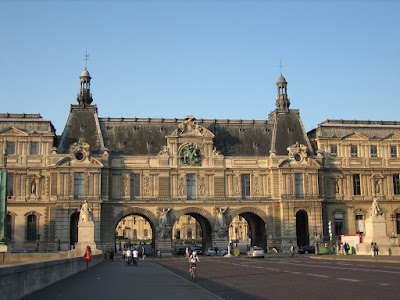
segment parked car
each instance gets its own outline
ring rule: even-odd
[[[228,254],[228,250],[226,249],[219,249],[218,248],[217,255],[225,256],[224,255]]]
[[[186,253],[186,248],[184,247],[177,247],[175,251],[176,255],[185,255]]]
[[[208,256],[212,256],[217,254],[216,250],[217,249],[213,247],[209,247],[208,249],[207,247],[206,254]]]
[[[202,247],[200,246],[195,246],[191,248],[191,252],[196,251],[196,254],[199,255],[203,254],[202,249]]]
[[[259,257],[264,258],[264,251],[261,247],[255,246],[254,247],[250,249],[247,253],[247,255],[248,257],[253,258]]]
[[[301,247],[298,249],[298,253],[300,254],[304,254],[309,253],[315,254],[315,246],[304,246],[306,247]]]

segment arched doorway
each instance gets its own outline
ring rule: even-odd
[[[142,214],[138,213],[131,213],[123,216],[116,225],[115,232],[115,251],[122,251],[124,247],[137,248],[141,255],[143,248],[147,256],[152,256],[155,252],[155,231],[153,222],[146,216]]]
[[[78,241],[78,223],[80,214],[76,212],[74,212],[70,217],[70,248],[74,248],[75,245]]]
[[[299,210],[296,214],[296,229],[297,243],[298,247],[302,247],[310,245],[309,244],[309,233],[308,216],[307,212],[303,210]]]
[[[229,227],[229,240],[233,242],[233,246],[239,248],[241,253],[245,253],[250,247],[257,246],[261,247],[266,249],[265,228],[265,223],[263,219],[255,213],[249,212],[243,212],[234,217]]]

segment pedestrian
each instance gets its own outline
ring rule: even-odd
[[[374,257],[375,257],[375,251],[374,244],[372,241],[370,246],[371,256]]]
[[[190,255],[189,251],[190,253],[189,248],[190,247],[186,247],[186,256],[188,259]]]
[[[142,249],[142,259],[144,260],[146,256],[145,252],[145,248],[143,246]]]
[[[295,255],[295,249],[293,243],[290,248],[291,257],[294,257]]]
[[[110,261],[113,261],[114,255],[114,249],[112,248],[110,248],[109,253],[109,257]]]
[[[89,265],[91,261],[92,258],[92,254],[91,247],[88,245],[85,251],[84,256],[86,262],[87,272],[89,272]]]
[[[137,249],[138,248],[134,248],[133,253],[132,251],[133,260],[133,264],[136,266],[138,262],[138,257],[139,253]]]
[[[374,243],[374,249],[376,256],[378,256],[379,250],[379,249],[376,243]]]
[[[160,246],[159,251],[159,255],[161,259],[162,254],[162,250]]]
[[[127,265],[129,266],[131,265],[132,257],[132,253],[130,249],[131,248],[128,248],[125,254],[125,255],[127,259]]]

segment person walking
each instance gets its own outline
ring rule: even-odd
[[[112,248],[110,248],[109,253],[109,257],[110,261],[113,261],[114,255],[114,249]]]
[[[374,257],[375,257],[375,251],[374,244],[372,241],[370,246],[371,256]]]
[[[132,257],[132,253],[130,249],[131,248],[128,248],[125,254],[125,255],[127,259],[127,265],[129,266],[131,265]]]
[[[85,251],[84,257],[86,262],[87,272],[89,272],[89,265],[91,261],[92,257],[92,254],[91,247],[88,245]]]
[[[290,248],[291,257],[294,257],[295,255],[295,249],[293,243]]]
[[[374,248],[375,254],[377,257],[379,253],[379,249],[377,244],[375,243],[374,242]]]
[[[138,248],[134,248],[133,252],[132,253],[133,259],[133,263],[136,267],[138,262],[138,257],[139,253],[137,249]]]

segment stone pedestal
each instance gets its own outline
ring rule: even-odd
[[[94,234],[95,226],[93,221],[80,221],[78,225],[78,241],[75,246],[75,249],[68,251],[75,256],[83,255],[88,245],[91,247],[92,253],[93,254],[100,254],[102,251],[98,249],[96,244],[94,240]]]
[[[157,244],[156,254],[159,258],[159,251],[161,248],[161,257],[166,256],[172,256],[173,250],[173,249],[171,246],[171,241],[169,240],[159,240]]]
[[[2,253],[7,252],[5,253],[9,252],[9,249],[7,245],[5,244],[0,244],[0,253]]]

